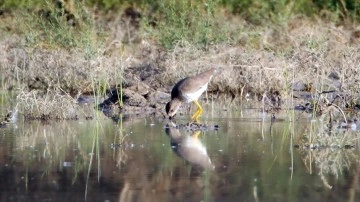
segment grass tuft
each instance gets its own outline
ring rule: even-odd
[[[23,114],[25,118],[30,120],[37,119],[43,120],[58,119],[78,119],[79,107],[76,102],[71,96],[58,93],[56,94],[51,93],[43,94],[37,91],[25,92],[27,91],[22,91],[17,97],[17,101],[19,110]]]

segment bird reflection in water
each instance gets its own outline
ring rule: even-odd
[[[210,170],[214,170],[215,168],[210,159],[207,152],[205,145],[201,141],[198,136],[200,135],[201,131],[199,130],[195,131],[190,135],[185,134],[181,134],[179,129],[174,122],[170,122],[166,125],[165,130],[166,134],[170,137],[171,146],[174,152],[179,156],[192,165],[203,169]]]

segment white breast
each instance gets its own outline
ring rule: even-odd
[[[191,102],[195,100],[199,100],[198,99],[203,93],[207,88],[208,84],[207,82],[205,85],[200,87],[197,91],[190,93],[183,93],[183,97],[185,98],[187,103]]]

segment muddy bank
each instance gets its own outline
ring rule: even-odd
[[[87,97],[101,97],[99,108],[109,110],[115,113],[156,113],[160,115],[164,112],[164,105],[169,101],[171,88],[177,81],[189,75],[193,75],[210,67],[218,67],[220,71],[214,77],[209,84],[207,95],[203,95],[202,99],[225,101],[235,105],[251,102],[258,107],[265,106],[268,112],[275,108],[286,109],[304,106],[315,102],[332,103],[336,104],[343,108],[356,109],[359,105],[359,91],[356,75],[359,57],[347,58],[353,66],[342,69],[345,65],[338,62],[339,66],[323,66],[324,54],[316,57],[310,52],[298,52],[284,61],[283,57],[265,51],[245,50],[240,47],[230,49],[226,46],[216,47],[211,51],[193,51],[200,57],[190,57],[191,50],[180,50],[176,57],[171,57],[175,53],[163,51],[155,46],[140,45],[136,53],[121,61],[115,56],[100,56],[88,60],[82,55],[64,51],[54,51],[34,50],[30,52],[24,48],[8,47],[2,64],[4,88],[8,90],[17,91],[17,100],[21,112],[37,114],[38,117],[55,113],[65,117],[69,113],[59,113],[59,110],[71,111],[75,103],[80,102]],[[52,109],[40,110],[34,106],[39,103]],[[291,101],[293,97],[297,103],[294,107]],[[187,105],[181,113],[185,113],[189,106]],[[20,82],[22,89],[16,87]],[[225,64],[231,62],[235,64]]]

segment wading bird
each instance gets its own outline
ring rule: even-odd
[[[177,111],[182,104],[183,103],[187,103],[194,102],[198,108],[191,118],[192,121],[199,122],[199,118],[203,112],[203,108],[201,106],[198,102],[198,99],[207,88],[208,84],[215,72],[215,68],[212,68],[199,74],[194,76],[187,77],[183,79],[176,83],[171,92],[171,101],[167,103],[166,108],[166,112],[170,120],[174,117]]]

